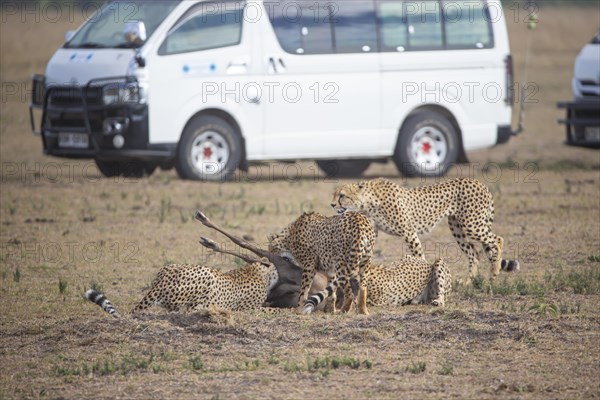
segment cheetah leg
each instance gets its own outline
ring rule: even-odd
[[[454,237],[462,251],[467,255],[469,264],[469,277],[472,278],[478,275],[478,262],[479,256],[473,244],[469,240],[470,236],[467,231],[464,230],[454,216],[449,216],[448,221],[450,228]]]
[[[302,311],[304,307],[304,304],[308,298],[308,294],[316,272],[314,265],[307,265],[304,269],[302,275],[301,288],[298,301],[298,310]]]
[[[426,303],[430,295],[430,289],[428,285],[419,295],[409,302],[413,305],[422,304]]]
[[[447,281],[448,277],[448,271],[447,267],[441,259],[437,259],[432,268],[432,276],[428,286],[429,286],[429,290],[431,302],[432,306],[438,306],[442,307],[445,305],[445,301],[446,289],[448,285]]]
[[[327,297],[325,306],[324,307],[324,312],[329,313],[336,313],[337,311],[336,307],[337,295],[337,289],[334,291]]]
[[[150,290],[140,301],[133,309],[130,314],[134,314],[147,309],[154,305],[161,296],[161,291],[155,287]]]
[[[409,246],[414,256],[419,257],[423,259],[425,259],[424,254],[421,243],[415,230],[411,233],[405,232],[404,234],[404,238],[406,242]]]
[[[366,315],[370,315],[369,314],[366,303],[367,297],[367,290],[366,286],[362,285],[361,285],[359,293],[359,302],[358,300],[359,306],[359,313]]]
[[[351,281],[347,281],[344,285],[344,301],[342,306],[341,309],[342,312],[347,313],[351,311],[352,309],[353,304],[354,300],[354,293],[353,293]]]
[[[491,265],[491,276],[492,278],[496,277],[499,273],[501,269],[503,248],[504,246],[504,239],[501,237],[494,234],[490,231],[486,236],[486,239],[482,241],[483,246]]]
[[[370,258],[362,264],[359,270],[359,274],[360,278],[359,283],[359,297],[358,299],[359,313],[366,315],[370,315],[367,308],[367,287],[365,284],[365,271],[366,267],[370,262]]]

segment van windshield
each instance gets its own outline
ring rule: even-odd
[[[126,24],[140,22],[144,23],[147,38],[149,38],[164,19],[180,3],[176,1],[138,1],[126,0],[124,1],[113,1],[100,8],[64,46],[66,48],[137,48],[143,45],[144,41],[131,39],[124,34]]]

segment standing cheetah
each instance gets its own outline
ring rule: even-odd
[[[341,311],[349,312],[354,300],[358,299],[359,313],[368,314],[366,303],[366,293],[361,284],[365,267],[371,260],[375,237],[374,229],[369,219],[360,213],[351,212],[329,217],[311,211],[300,216],[280,233],[269,237],[269,251],[288,259],[303,269],[299,302],[299,311],[310,314],[326,297],[334,312],[337,286],[344,288],[344,304]],[[308,297],[308,291],[318,269],[331,279],[325,290]]]
[[[491,276],[496,277],[503,266],[505,270],[518,269],[518,261],[502,260],[503,238],[493,233],[491,227],[494,217],[493,198],[488,188],[482,183],[473,179],[456,179],[428,186],[409,188],[402,187],[386,179],[380,178],[374,180],[344,185],[335,191],[331,205],[339,213],[350,211],[357,211],[363,213],[373,220],[377,228],[390,234],[403,237],[416,257],[424,257],[418,234],[428,232],[444,217],[448,217],[448,223],[454,237],[462,250],[468,256],[470,277],[478,275],[478,254],[473,242],[481,243],[491,263]]]

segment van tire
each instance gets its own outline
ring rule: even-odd
[[[240,164],[242,157],[242,145],[241,138],[231,125],[219,117],[204,115],[192,119],[185,128],[178,146],[175,167],[180,177],[184,179],[207,181],[225,181],[232,178]],[[202,156],[206,161],[200,160]]]
[[[460,151],[460,142],[458,134],[451,122],[444,116],[438,113],[429,111],[424,111],[412,115],[407,118],[401,129],[394,154],[393,159],[399,171],[405,176],[441,176],[445,174],[450,166],[457,162]]]
[[[371,163],[371,160],[365,159],[358,159],[356,160],[317,160],[316,162],[320,170],[329,178],[346,178],[359,177],[367,170]]]
[[[149,176],[153,173],[157,166],[156,164],[138,161],[111,161],[97,160],[96,158],[95,162],[98,169],[104,177],[114,177],[121,176],[131,178],[140,178],[145,175]]]

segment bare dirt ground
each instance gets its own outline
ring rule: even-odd
[[[566,147],[555,101],[569,99],[573,57],[600,25],[598,4],[583,8],[542,8],[527,80],[540,87],[527,110],[527,131],[506,145],[469,154],[471,164],[449,172],[451,176],[473,176],[487,183],[496,199],[495,231],[506,239],[506,258],[519,258],[521,272],[501,275],[491,288],[485,280],[465,286],[456,283],[444,309],[421,306],[370,309],[370,316],[250,312],[212,318],[202,314],[169,314],[159,309],[134,319],[115,320],[81,297],[85,287],[100,286],[123,313],[135,305],[159,268],[170,262],[201,263],[229,270],[239,265],[231,258],[211,255],[196,243],[201,233],[227,243],[192,219],[194,208],[201,207],[211,218],[236,233],[249,235],[264,244],[268,233],[282,227],[304,211],[313,210],[329,214],[330,195],[339,182],[326,181],[311,163],[256,167],[233,183],[220,184],[180,181],[172,171],[159,171],[146,180],[100,179],[92,163],[84,161],[74,163],[42,156],[40,138],[29,135],[26,92],[32,72],[43,72],[46,61],[60,44],[66,30],[79,24],[80,18],[53,23],[21,23],[21,15],[4,15],[0,26],[2,98],[0,117],[1,194],[0,201],[0,398],[290,398],[328,398],[585,399],[600,397],[600,308],[600,153],[596,150]],[[467,265],[443,223],[423,240],[427,258],[446,257],[456,280],[467,278]],[[521,76],[527,34],[525,24],[511,20],[508,24],[518,80]],[[393,260],[408,253],[399,238],[379,235],[376,261]],[[391,164],[371,166],[366,177],[386,176],[412,187],[426,182],[401,178]],[[487,263],[481,262],[482,275],[487,278]]]

